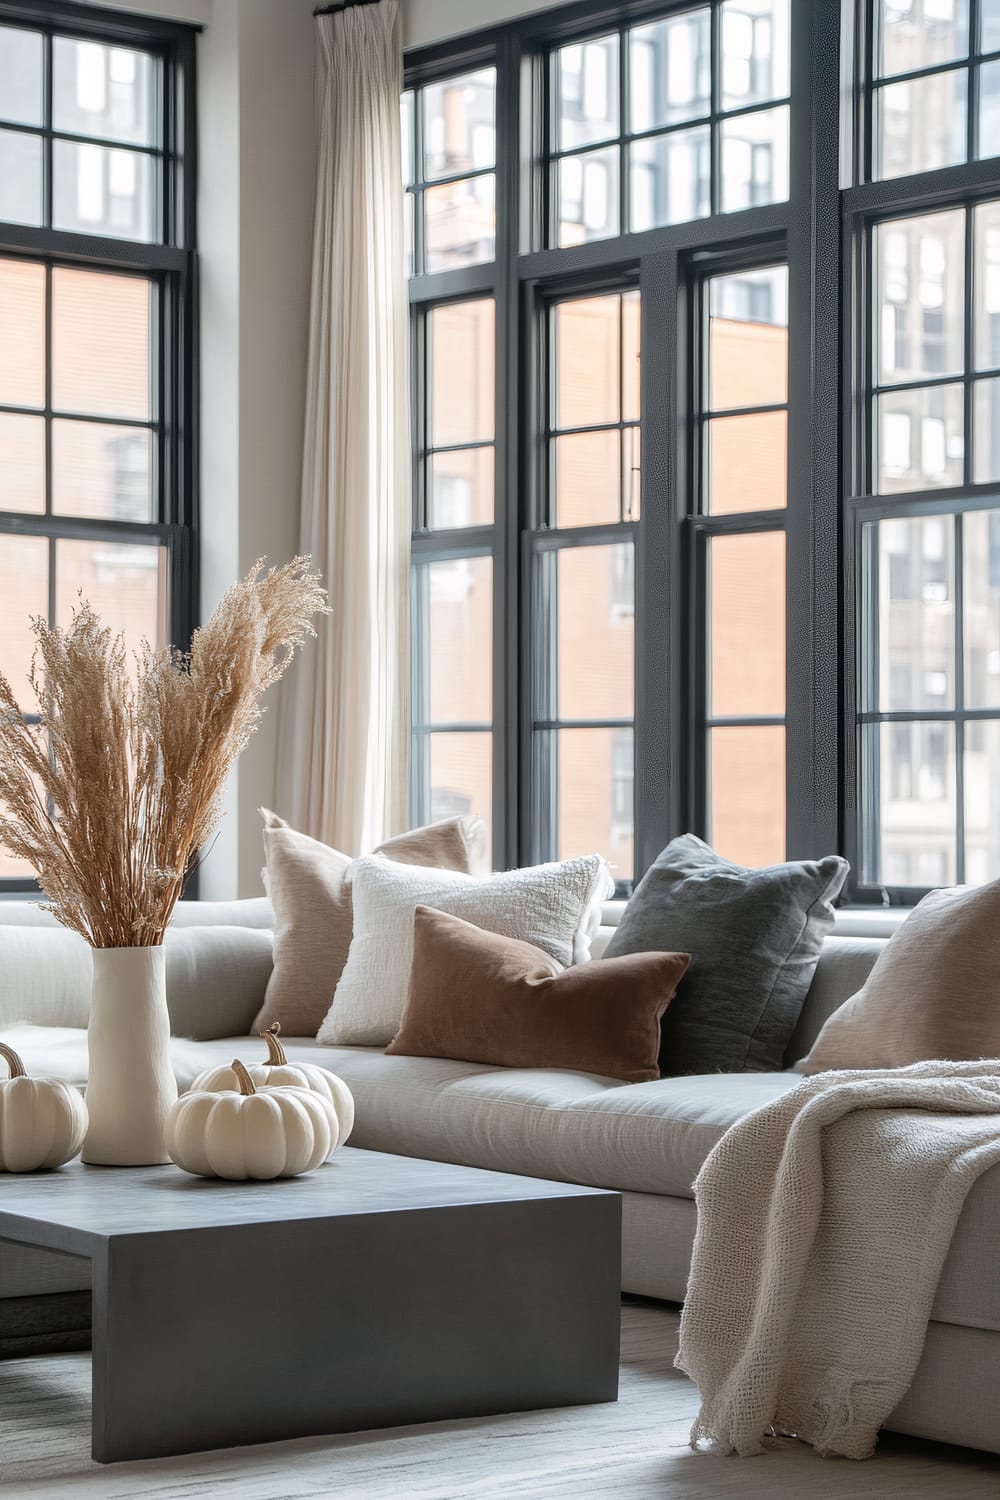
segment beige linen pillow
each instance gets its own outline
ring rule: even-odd
[[[352,936],[353,921],[350,876],[352,858],[294,829],[273,812],[262,808],[267,885],[275,913],[274,964],[263,1002],[251,1029],[258,1032],[278,1021],[287,1036],[314,1036],[327,1011],[345,965]],[[486,828],[479,818],[457,817],[398,835],[379,846],[379,852],[398,863],[423,865],[471,874],[483,874],[489,869]]]
[[[614,887],[605,860],[595,855],[474,878],[453,871],[410,868],[378,855],[357,860],[352,868],[354,936],[339,985],[318,1034],[319,1041],[332,1045],[386,1046],[398,1031],[405,1006],[413,955],[414,913],[420,904],[458,916],[490,932],[534,944],[564,968],[589,957],[590,941],[600,917],[600,904]]]
[[[798,1071],[811,1074],[827,1070],[894,1068],[932,1059],[967,1060],[1000,1056],[1000,879],[983,887],[942,889],[925,897],[885,946],[862,989],[829,1017],[807,1057],[798,1064]]]

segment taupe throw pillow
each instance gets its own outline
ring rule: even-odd
[[[844,1069],[878,1069],[902,1067],[925,1060],[945,1059],[959,1061],[1000,1056],[1000,880],[981,887],[943,889],[926,896],[888,942],[861,990],[831,1015],[798,1070],[807,1073]]]
[[[326,1014],[345,964],[352,937],[353,918],[350,882],[350,857],[294,829],[272,811],[260,809],[264,820],[264,846],[268,888],[275,914],[274,963],[264,1001],[251,1029],[258,1032],[278,1021],[287,1036],[314,1036]],[[489,871],[486,828],[479,818],[455,817],[389,839],[376,850],[396,862],[481,874]]]
[[[661,1017],[689,963],[689,955],[668,953],[634,954],[615,960],[583,963],[562,971],[553,958],[532,944],[484,930],[456,916],[418,904],[414,917],[414,948],[407,1002],[400,1028],[386,1050],[388,1054],[443,1057],[506,1067],[566,1069],[637,1083],[657,1079]]]

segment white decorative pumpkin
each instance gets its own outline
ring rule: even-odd
[[[267,1043],[268,1055],[266,1061],[246,1068],[257,1090],[278,1086],[303,1088],[316,1092],[331,1102],[337,1111],[341,1132],[339,1145],[345,1144],[353,1128],[355,1117],[355,1103],[348,1085],[337,1075],[319,1066],[290,1062],[279,1039],[280,1023],[276,1022],[259,1036]],[[237,1090],[238,1084],[232,1065],[222,1065],[205,1070],[193,1082],[192,1091],[214,1092]]]
[[[274,1087],[257,1091],[245,1066],[236,1059],[231,1066],[238,1088],[238,1092],[192,1091],[181,1096],[168,1113],[164,1136],[169,1156],[180,1168],[193,1174],[236,1180],[263,1180],[301,1175],[324,1163],[340,1143],[340,1125],[335,1106],[316,1092],[300,1088]]]
[[[88,1126],[88,1114],[82,1095],[74,1086],[58,1080],[29,1078],[19,1054],[0,1042],[0,1055],[7,1064],[10,1077],[0,1082],[0,1171],[21,1172],[57,1168],[80,1152]]]

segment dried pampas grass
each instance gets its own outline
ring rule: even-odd
[[[284,674],[296,647],[313,631],[312,617],[328,610],[327,595],[303,557],[287,565],[264,573],[262,561],[229,590],[206,625],[194,633],[190,653],[142,646],[136,681],[131,681],[123,637],[113,635],[85,601],[77,608],[67,629],[51,628],[39,617],[31,623],[37,641],[29,681],[40,706],[40,723],[26,724],[8,680],[0,675],[0,844],[31,864],[57,918],[99,948],[159,945],[190,868],[220,818],[224,780],[259,721],[261,695]]]

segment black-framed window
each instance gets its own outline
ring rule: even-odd
[[[194,43],[191,29],[70,5],[2,4],[0,8],[0,351],[0,625],[4,670],[30,710],[26,677],[32,646],[29,618],[36,613],[58,624],[67,621],[80,593],[132,643],[188,639],[194,620],[195,552]],[[32,889],[31,872],[6,856],[0,864],[0,889]]]
[[[852,861],[851,899],[907,902],[942,881],[986,879],[1000,868],[1000,448],[1000,174],[990,122],[1000,31],[988,0],[906,0],[673,3],[581,1],[409,57],[408,86],[495,68],[497,113],[495,259],[412,278],[417,365],[429,306],[487,295],[495,307],[494,507],[488,527],[436,532],[425,524],[426,444],[418,440],[416,562],[448,551],[492,558],[490,682],[495,859],[506,864],[572,850],[563,825],[573,798],[609,825],[589,841],[606,852],[632,816],[632,872],[616,859],[622,890],[672,835],[691,828],[746,863],[843,851]],[[565,422],[557,411],[559,309],[616,304],[639,307],[640,391],[634,437],[621,410]],[[632,634],[632,701],[595,703],[601,671],[579,676],[587,691],[567,710],[561,643],[575,611],[595,669],[620,628]],[[571,372],[601,385],[622,377],[621,345],[610,338]],[[769,116],[781,119],[779,167],[734,131]],[[560,494],[560,448],[587,444],[590,458],[569,493]],[[572,773],[571,735],[601,732],[606,751]],[[639,494],[628,493],[625,442],[634,442]],[[932,109],[912,105],[931,86],[948,91]],[[896,115],[909,96],[905,160]],[[601,582],[582,575],[593,562],[608,562]],[[629,674],[620,658],[612,674],[618,693]]]
[[[991,563],[1000,516],[998,433],[1000,269],[1000,137],[996,131],[1000,91],[1000,29],[989,0],[958,0],[948,8],[870,0],[856,15],[858,184],[843,192],[847,274],[845,363],[846,541],[853,648],[847,657],[849,847],[859,888],[904,901],[935,885],[987,881],[1000,866],[1000,595]]]
[[[504,222],[498,211],[497,70],[494,52],[488,47],[466,67],[431,70],[402,99],[404,177],[412,310],[411,417],[413,452],[411,817],[415,823],[473,812],[493,828],[496,816],[500,725],[496,704],[504,691],[505,670],[496,655],[499,611],[504,607],[496,497],[505,484],[506,460],[502,442],[501,330],[497,310],[497,230]]]
[[[544,379],[539,388],[542,409],[536,413],[540,483],[525,537],[530,553],[533,702],[531,718],[532,858],[565,858],[597,850],[605,854],[618,881],[628,884],[634,875],[632,776],[625,769],[634,758],[635,650],[635,550],[640,508],[641,292],[627,281],[619,288],[557,295],[539,300],[540,350]]]
[[[550,61],[550,244],[566,246],[784,200],[788,195],[789,0],[716,0],[715,4],[677,10],[652,20],[563,44],[552,51]]]
[[[695,676],[705,733],[702,825],[707,836],[739,862],[753,867],[782,861],[786,848],[786,536],[788,448],[788,270],[768,257],[732,267],[712,262],[695,284],[693,298],[696,407],[693,412],[692,519],[697,539],[698,592],[704,600],[704,657]]]
[[[990,0],[861,0],[870,47],[868,113],[863,139],[866,145],[863,180],[890,179],[920,171],[952,166],[995,155],[1000,122],[1000,16]]]

